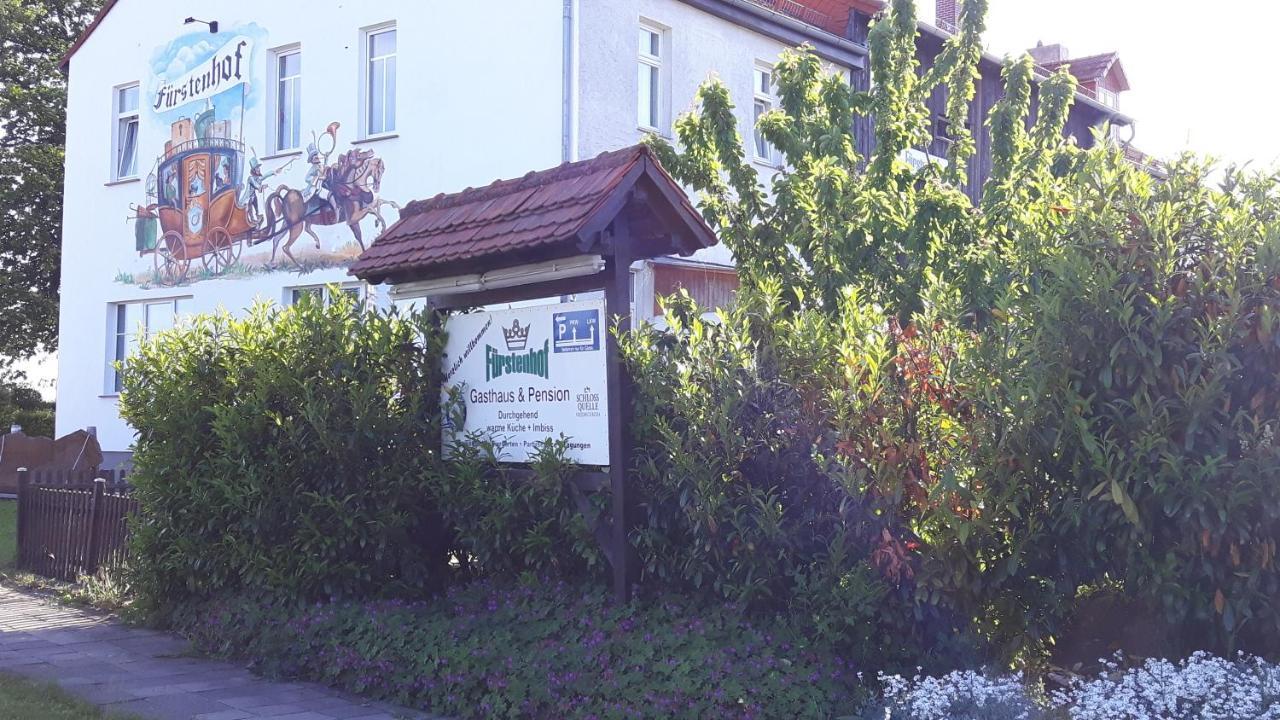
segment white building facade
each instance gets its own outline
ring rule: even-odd
[[[837,68],[855,73],[862,63],[860,46],[748,0],[494,0],[487,2],[384,0],[374,3],[227,0],[213,5],[183,0],[159,5],[141,0],[114,0],[68,56],[69,86],[57,408],[57,433],[93,426],[110,464],[126,458],[134,433],[119,417],[116,365],[142,339],[190,313],[243,310],[258,301],[285,304],[332,283],[381,303],[386,293],[353,283],[345,267],[410,200],[484,184],[636,143],[649,131],[671,136],[674,119],[691,106],[697,87],[714,73],[729,85],[738,108],[741,131],[763,174],[777,168],[771,149],[753,139],[753,116],[773,104],[771,66],[783,50],[809,40]],[[714,248],[705,258],[636,267],[637,315],[652,315],[653,296],[681,284],[725,287],[732,276],[728,252]]]

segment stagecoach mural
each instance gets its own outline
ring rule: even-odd
[[[138,264],[117,274],[119,282],[148,286],[172,286],[225,277],[240,277],[279,270],[301,273],[349,264],[366,246],[365,220],[376,234],[388,224],[382,208],[400,206],[379,196],[384,163],[372,150],[353,148],[336,154],[343,128],[336,121],[312,133],[304,154],[272,161],[260,159],[254,146],[244,144],[245,114],[255,117],[265,83],[260,77],[265,31],[254,23],[227,29],[216,35],[204,33],[186,35],[157,50],[151,64],[150,82],[143,87],[141,140],[164,140],[145,183],[145,201],[131,206]],[[339,226],[340,232],[316,232],[316,227]]]

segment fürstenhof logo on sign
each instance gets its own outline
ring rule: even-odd
[[[568,436],[568,460],[587,465],[608,465],[608,424],[599,420],[608,414],[607,382],[602,337],[605,310],[603,301],[556,304],[453,316],[447,322],[448,339],[442,366],[447,370],[444,397],[457,390],[465,405],[462,428],[449,428],[455,432],[482,432],[490,435],[501,448],[501,459],[510,462],[530,461],[540,441]]]
[[[544,378],[549,378],[549,365],[548,360],[549,354],[548,343],[544,341],[543,348],[539,350],[531,350],[525,353],[502,354],[492,346],[486,346],[486,381],[499,377],[505,374],[519,373],[535,375]]]
[[[529,325],[522,326],[518,318],[514,319],[510,328],[503,328],[503,335],[508,351],[514,352],[524,350],[526,347],[529,334]]]

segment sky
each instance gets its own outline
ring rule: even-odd
[[[1277,125],[1277,48],[1280,44],[1280,3],[1275,0],[1216,0],[1194,3],[1183,0],[990,0],[986,48],[998,57],[1033,46],[1038,42],[1065,44],[1073,57],[1117,50],[1132,89],[1121,95],[1120,109],[1136,121],[1135,147],[1165,159],[1189,149],[1232,163],[1252,162],[1254,167],[1272,167],[1280,160],[1280,129]],[[934,0],[918,0],[922,20],[934,18]]]

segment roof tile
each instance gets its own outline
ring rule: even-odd
[[[511,179],[497,181],[487,186],[410,202],[399,217],[352,265],[350,273],[365,278],[384,278],[391,273],[471,260],[574,239],[591,218],[594,211],[636,166],[647,159],[657,165],[649,148],[635,146]],[[683,210],[705,229],[701,219],[681,191]]]

